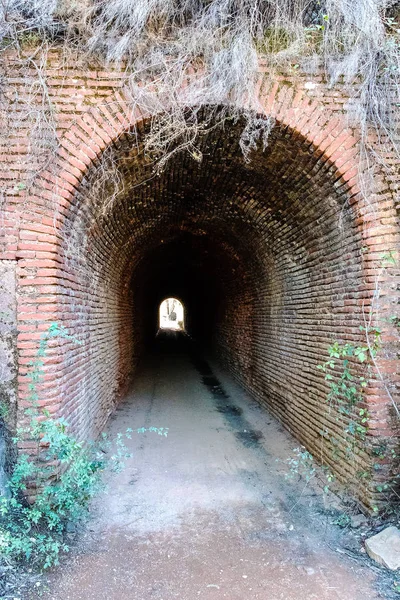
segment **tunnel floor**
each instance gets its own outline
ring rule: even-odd
[[[135,433],[128,443],[132,455],[122,473],[107,476],[110,487],[96,500],[91,520],[72,552],[60,567],[48,575],[47,591],[40,594],[41,598],[84,600],[101,599],[168,600],[176,598],[183,600],[226,598],[230,600],[311,600],[379,598],[371,569],[336,550],[343,532],[332,524],[332,514],[324,508],[320,493],[314,485],[285,480],[286,460],[298,444],[267,412],[259,407],[225,374],[210,366],[178,338],[173,344],[162,335],[155,350],[141,365],[133,387],[113,417],[110,426],[111,433],[144,427],[168,428],[168,437],[153,432]]]

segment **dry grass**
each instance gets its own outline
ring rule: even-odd
[[[394,0],[236,0],[0,0],[0,34],[4,46],[20,44],[22,39],[40,39],[42,44],[63,44],[66,52],[72,46],[81,52],[124,65],[126,72],[126,88],[133,107],[156,115],[146,142],[146,149],[159,155],[161,169],[170,155],[183,148],[188,150],[195,160],[201,160],[195,140],[217,119],[245,117],[246,124],[240,141],[245,159],[260,139],[265,146],[272,124],[269,120],[256,117],[260,109],[257,95],[258,57],[261,52],[267,58],[271,79],[277,69],[291,68],[295,63],[308,69],[324,68],[328,79],[332,84],[341,78],[353,93],[348,115],[358,123],[366,140],[369,126],[375,127],[385,143],[395,144],[393,107],[400,99],[400,73],[399,26],[390,16]],[[204,107],[226,107],[224,111],[210,108],[208,122],[198,121],[199,108]]]

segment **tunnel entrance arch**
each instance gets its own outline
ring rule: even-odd
[[[74,279],[74,295],[65,294],[72,328],[81,332],[86,360],[81,348],[71,348],[81,374],[65,394],[75,394],[71,410],[77,430],[96,433],[104,424],[117,396],[130,378],[154,326],[154,313],[158,301],[175,289],[195,319],[190,325],[191,335],[220,358],[235,377],[260,403],[264,404],[313,452],[318,453],[325,406],[324,381],[316,368],[332,338],[358,337],[363,293],[363,271],[360,230],[352,206],[351,167],[343,178],[329,158],[296,130],[277,122],[265,151],[253,151],[249,164],[244,161],[239,148],[239,124],[231,123],[222,128],[213,128],[201,138],[202,164],[194,163],[188,155],[173,156],[162,175],[154,175],[151,162],[128,130],[109,145],[99,161],[92,163],[74,189],[72,203],[64,218],[59,255],[65,273]],[[338,467],[343,479],[352,468],[342,456]],[[136,126],[135,136],[146,135],[146,120]],[[103,386],[102,379],[113,382],[112,386]]]

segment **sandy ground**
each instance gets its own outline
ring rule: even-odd
[[[109,478],[108,492],[99,497],[93,509],[93,517],[78,546],[60,567],[49,574],[47,589],[29,597],[63,600],[173,600],[217,599],[242,600],[359,600],[385,598],[376,591],[374,571],[361,561],[351,559],[340,546],[338,527],[331,524],[333,519],[324,509],[321,496],[312,485],[285,480],[287,467],[284,461],[298,444],[287,432],[224,374],[210,370],[205,362],[176,350],[167,352],[161,348],[142,365],[133,388],[109,424],[111,433],[150,426],[169,428],[168,438],[152,432],[135,433],[128,446],[133,455],[122,472]]]

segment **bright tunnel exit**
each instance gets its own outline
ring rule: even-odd
[[[177,298],[167,298],[161,302],[159,309],[159,329],[168,329],[178,331],[182,331],[185,329],[184,316],[184,308],[182,303]]]

